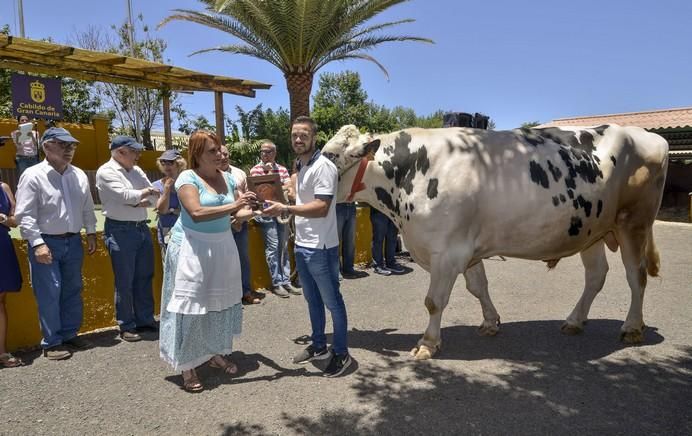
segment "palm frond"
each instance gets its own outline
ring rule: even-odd
[[[281,59],[276,56],[275,53],[260,51],[256,47],[248,45],[227,45],[209,48],[193,51],[189,56],[215,51],[219,51],[236,54],[246,55],[265,60],[276,66],[278,68],[282,68],[283,66]]]
[[[320,62],[315,69],[315,71],[328,63],[335,61],[343,61],[347,60],[354,59],[366,60],[372,62],[378,66],[385,76],[386,80],[389,81],[389,74],[385,67],[378,61],[373,57],[367,54],[363,53],[347,53],[349,54],[335,55],[337,54],[330,55],[326,57]]]
[[[367,34],[374,33],[383,29],[397,25],[411,23],[416,21],[413,19],[405,19],[396,21],[378,24],[379,25],[375,25],[361,29],[351,34],[351,38],[357,38]]]

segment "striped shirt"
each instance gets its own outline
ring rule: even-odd
[[[290,181],[290,175],[286,167],[276,163],[272,163],[272,171],[266,171],[264,163],[259,163],[253,167],[250,171],[250,176],[258,176],[276,173],[278,173],[280,177],[280,181],[282,185]]]

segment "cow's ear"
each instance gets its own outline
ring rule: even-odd
[[[380,139],[374,139],[363,146],[360,153],[358,157],[361,158],[370,155],[374,155],[377,151],[380,145]]]

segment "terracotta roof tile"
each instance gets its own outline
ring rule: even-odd
[[[623,126],[637,126],[648,129],[688,127],[692,126],[692,107],[680,108],[661,110],[614,114],[564,118],[557,119],[539,126],[540,127],[567,126],[593,126],[605,124],[617,124]]]

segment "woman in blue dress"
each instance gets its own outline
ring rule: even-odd
[[[7,314],[5,304],[6,292],[18,292],[22,286],[22,279],[17,258],[11,238],[9,234],[10,227],[16,227],[14,215],[15,202],[11,190],[7,184],[0,181],[0,366],[9,367],[14,367],[22,365],[22,361],[8,353],[6,349],[7,325]]]
[[[165,257],[160,322],[160,352],[162,359],[170,364],[175,371],[182,372],[184,389],[193,393],[204,389],[194,368],[206,362],[230,375],[237,373],[237,366],[224,356],[231,353],[233,337],[240,334],[242,329],[242,291],[241,272],[238,253],[231,230],[231,215],[240,221],[250,219],[253,215],[252,207],[257,199],[252,191],[238,196],[232,176],[218,169],[222,159],[221,144],[216,135],[206,131],[197,131],[190,137],[188,151],[190,170],[182,171],[174,184],[181,206],[180,216],[172,230]]]

